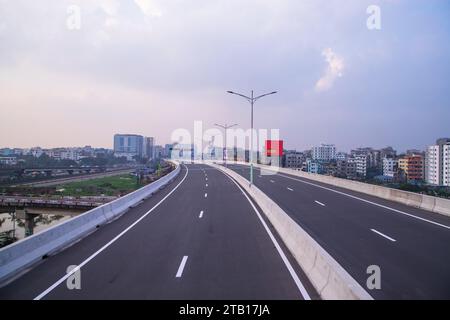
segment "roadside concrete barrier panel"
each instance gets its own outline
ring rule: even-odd
[[[436,197],[435,200],[435,205],[433,211],[437,213],[443,214],[449,216],[450,216],[450,200]]]
[[[420,208],[426,210],[430,211],[434,211],[435,210],[436,198],[431,196],[423,195],[422,198],[422,202]]]
[[[348,299],[357,299],[372,300],[372,298],[332,257],[305,231],[271,199],[255,186],[249,187],[249,181],[235,172],[222,166],[210,163],[208,164],[230,175],[254,200],[262,210],[296,260],[308,277],[315,288],[323,299],[341,300]]]
[[[77,240],[96,230],[100,226],[105,224],[127,211],[129,207],[138,203],[153,193],[158,191],[161,187],[171,182],[179,173],[181,169],[179,163],[174,163],[177,167],[167,175],[144,187],[109,203],[105,204],[48,229],[0,249],[0,283],[7,279],[16,275],[28,268],[38,261],[51,254],[71,244]]]
[[[415,207],[430,211],[439,214],[450,216],[450,199],[439,198],[406,191],[379,186],[361,182],[317,174],[313,174],[297,170],[282,168],[276,168],[269,166],[259,164],[254,166],[263,170],[282,173],[307,179],[313,182],[315,181],[369,195]],[[230,162],[230,163],[250,166],[249,163],[243,162]]]

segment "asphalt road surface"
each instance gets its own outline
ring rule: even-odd
[[[283,209],[353,276],[375,299],[450,299],[450,217],[444,216],[382,199],[286,174],[262,175],[260,170],[256,169],[254,183]],[[379,266],[381,273],[381,290],[368,290],[366,285],[368,277],[367,268],[373,265]],[[249,180],[249,167],[241,165],[229,165],[229,167]]]
[[[315,299],[317,295],[276,234],[260,214],[258,209],[236,183],[220,171],[204,165],[182,165],[182,170],[177,179],[164,189],[110,224],[106,225],[65,250],[44,260],[29,271],[0,289],[0,299],[201,299]],[[72,265],[81,266],[80,279],[81,289],[69,289],[67,283],[78,284],[73,276],[67,278],[67,268]]]

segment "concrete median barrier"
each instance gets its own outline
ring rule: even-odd
[[[220,165],[209,163],[208,164],[224,172],[233,178],[256,202],[275,229],[302,269],[306,274],[314,287],[323,299],[338,300],[372,300],[372,298],[324,249],[285,212],[271,199],[255,186],[249,187],[249,181],[237,173]]]
[[[109,203],[103,205],[48,229],[0,249],[0,283],[1,283],[19,274],[34,264],[47,256],[64,248],[94,231],[100,226],[112,221],[125,212],[132,206],[138,203],[175,179],[179,173],[181,169],[179,164],[173,163],[176,167],[172,172],[156,181],[146,186]]]

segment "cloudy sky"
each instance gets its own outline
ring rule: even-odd
[[[420,0],[181,0],[0,0],[0,146],[31,147],[84,146],[112,147],[113,133],[136,133],[155,137],[158,143],[168,143],[173,130],[177,128],[192,129],[194,120],[202,120],[207,128],[218,122],[239,123],[244,129],[249,127],[249,107],[244,100],[226,94],[226,90],[261,93],[278,90],[279,94],[261,100],[256,104],[255,123],[259,128],[279,128],[288,148],[306,149],[317,143],[335,143],[341,151],[360,146],[382,147],[388,145],[399,149],[422,148],[440,136],[450,136],[450,7],[449,1]],[[371,4],[381,8],[381,30],[368,30],[366,22],[369,16],[366,11]]]

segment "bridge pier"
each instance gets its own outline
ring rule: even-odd
[[[16,210],[16,219],[22,219],[24,220],[25,238],[34,234],[35,220],[35,218],[39,216],[41,214],[34,213],[30,213],[25,209],[20,209]]]

